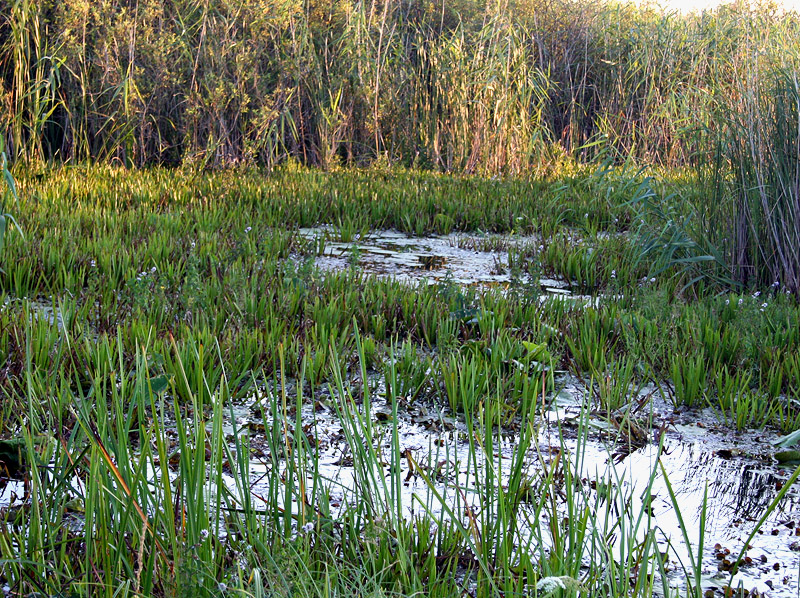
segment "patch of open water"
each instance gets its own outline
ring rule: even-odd
[[[410,237],[396,230],[373,231],[365,237],[349,242],[326,240],[334,232],[327,227],[300,229],[299,234],[305,238],[323,240],[323,253],[315,258],[315,265],[323,270],[343,270],[353,265],[363,272],[412,284],[438,284],[446,281],[465,286],[497,287],[510,285],[514,281],[508,262],[508,247],[539,242],[532,236],[457,234],[422,237]],[[538,281],[543,292],[569,296],[568,283],[562,280],[543,278]],[[531,282],[529,275],[522,273],[519,279],[524,282]]]
[[[667,478],[672,486],[693,554],[697,554],[704,503],[706,516],[702,562],[704,589],[722,597],[725,585],[742,586],[763,596],[797,596],[800,565],[800,493],[792,488],[752,540],[747,555],[752,560],[731,578],[728,562],[735,560],[748,536],[792,472],[773,460],[775,434],[759,431],[736,434],[718,422],[711,411],[675,414],[671,406],[656,397],[648,422],[639,422],[647,431],[648,440],[629,451],[620,451],[604,418],[591,418],[586,436],[578,433],[583,392],[577,381],[567,386],[549,408],[536,421],[536,434],[527,453],[524,475],[538,480],[555,453],[564,449],[586,493],[597,495],[597,487],[611,481],[629,500],[630,513],[649,512],[648,524],[639,533],[640,540],[648,528],[656,529],[662,552],[670,554],[666,565],[672,587],[683,587],[684,569],[690,566],[680,521],[667,488]],[[397,425],[401,453],[408,451],[416,464],[427,471],[429,482],[417,473],[409,460],[400,460],[403,481],[400,499],[407,515],[427,510],[437,518],[443,509],[441,502],[431,500],[430,483],[447,505],[461,489],[474,487],[490,466],[505,480],[519,446],[518,432],[495,437],[489,456],[470,443],[466,424],[443,407],[414,403],[399,405]],[[319,404],[303,408],[301,419],[315,438],[319,473],[330,485],[330,500],[333,514],[360,499],[358,477],[336,410]],[[377,453],[389,463],[392,447],[391,407],[378,393],[371,402],[374,424]],[[264,493],[263,476],[270,475],[269,467],[255,463],[252,474],[254,497]],[[254,419],[247,409],[239,408],[235,426],[245,430]],[[462,495],[476,511],[484,507],[478,495]],[[521,503],[521,519],[533,517],[534,504]],[[612,540],[612,550],[619,551],[619,538]],[[649,499],[645,493],[653,475]],[[251,433],[251,441],[257,442],[258,434]]]

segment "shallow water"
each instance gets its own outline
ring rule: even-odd
[[[564,378],[552,403],[535,418],[535,436],[525,455],[524,476],[540,481],[558,453],[569,463],[585,499],[602,511],[601,487],[611,483],[625,499],[634,518],[645,509],[646,490],[652,479],[648,516],[636,537],[641,541],[648,526],[656,529],[661,551],[667,553],[668,582],[677,589],[684,586],[683,568],[691,567],[679,520],[668,491],[664,474],[673,488],[693,554],[697,553],[704,504],[706,520],[702,558],[704,588],[721,597],[724,586],[742,584],[745,589],[767,596],[797,596],[800,565],[800,492],[792,488],[750,543],[751,564],[741,568],[732,581],[724,560],[734,561],[757,522],[793,471],[779,466],[773,458],[776,434],[758,431],[735,433],[718,422],[711,411],[688,411],[676,414],[670,405],[654,396],[650,413],[639,416],[639,425],[647,432],[645,440],[627,450],[608,421],[581,405],[585,392],[578,380]],[[432,486],[447,505],[460,497],[478,512],[487,508],[480,495],[471,492],[490,466],[503,484],[519,447],[519,431],[511,428],[493,436],[491,453],[484,453],[481,442],[470,444],[466,424],[447,409],[428,402],[398,402],[397,429],[401,454],[408,451],[416,465],[426,471],[427,482],[406,458],[398,460],[402,482],[399,499],[406,516],[427,511],[436,519],[444,508],[431,492]],[[318,472],[330,490],[330,508],[334,515],[363,498],[353,458],[335,407],[337,399],[332,393],[323,391],[312,406],[307,400],[300,414],[305,430],[312,436]],[[263,418],[253,399],[226,409],[225,434],[247,433],[251,447],[265,447]],[[384,398],[378,377],[371,382],[374,446],[387,464],[393,451],[391,409]],[[267,476],[279,475],[285,464],[279,463],[277,472],[266,460],[251,460],[250,489],[256,508],[268,487]],[[0,508],[17,507],[27,502],[22,481],[0,479]],[[520,520],[533,526],[535,501],[519,504]],[[388,479],[388,466],[376,472],[375,480]],[[619,551],[619,539],[616,533],[610,545],[613,555]],[[381,489],[372,487],[373,496],[387,500]],[[287,383],[287,394],[292,397],[296,390]],[[363,416],[364,405],[353,406]],[[268,416],[266,431],[273,425]],[[233,488],[233,477],[225,481]]]
[[[525,475],[537,480],[554,452],[566,447],[571,463],[589,496],[593,485],[612,481],[630,500],[631,513],[638,514],[643,508],[642,499],[653,475],[649,525],[656,528],[661,550],[669,554],[666,566],[672,587],[683,587],[683,567],[690,567],[681,527],[659,465],[659,460],[677,498],[693,554],[697,552],[704,501],[706,514],[703,555],[704,589],[721,593],[727,584],[770,596],[797,596],[800,556],[800,494],[792,488],[755,537],[747,554],[753,560],[731,579],[724,560],[734,561],[751,531],[792,471],[777,465],[772,457],[774,434],[755,432],[737,434],[718,424],[711,412],[688,412],[676,416],[670,406],[657,399],[648,425],[649,441],[627,454],[610,434],[607,422],[603,418],[589,419],[587,435],[578,434],[583,393],[578,382],[569,383],[549,409],[537,421],[537,437],[528,452]],[[482,476],[489,464],[506,478],[520,439],[513,431],[495,438],[491,456],[469,445],[466,425],[445,408],[412,403],[398,407],[398,431],[401,451],[409,450],[415,462],[426,469],[435,488],[448,503],[460,488],[475,487],[475,475]],[[359,499],[358,478],[340,422],[333,408],[305,407],[301,416],[318,443],[319,474],[330,483],[332,513]],[[401,460],[402,504],[407,515],[425,510],[438,517],[442,504],[432,499],[428,483],[413,471],[407,460]],[[376,450],[388,460],[392,450],[391,422],[375,423]],[[264,494],[263,477],[269,469],[255,464],[253,471],[253,495]],[[378,395],[373,401],[373,413],[391,413],[391,407]],[[245,429],[253,418],[240,409],[237,426]],[[521,517],[532,516],[533,505],[521,504]],[[478,510],[481,506],[479,496],[467,496],[467,501]],[[663,426],[663,445],[659,448],[655,432]]]
[[[670,556],[674,585],[680,585],[681,566],[690,567],[680,524],[662,472],[658,467],[659,458],[674,492],[693,552],[697,554],[700,537],[700,525],[704,507],[706,520],[702,561],[706,583],[704,589],[743,585],[746,589],[773,596],[796,595],[799,560],[797,546],[799,497],[796,490],[790,491],[756,536],[750,541],[751,549],[746,553],[753,561],[751,565],[741,568],[732,581],[723,559],[734,562],[758,519],[762,516],[791,472],[774,464],[770,445],[756,435],[748,434],[733,438],[728,430],[710,431],[692,424],[677,424],[668,432],[662,451],[653,443],[635,451],[618,463],[604,455],[601,446],[588,444],[584,457],[584,471],[626,480],[633,497],[641,497],[648,484],[650,472],[657,469],[651,492],[654,499],[650,502],[652,519],[665,543],[669,539],[678,546]]]
[[[435,284],[447,281],[464,286],[501,287],[508,286],[514,282],[508,263],[508,247],[539,242],[534,236],[454,234],[440,236],[410,237],[396,230],[372,231],[368,236],[346,243],[337,241],[325,240],[323,254],[316,257],[315,264],[322,270],[343,270],[355,265],[360,271],[382,277],[390,277],[402,282]],[[568,284],[564,281],[549,278],[538,281],[543,291],[568,295]],[[311,229],[300,229],[299,234],[307,239],[326,239],[334,233],[331,229],[320,227]],[[518,282],[531,282],[528,274],[520,274]]]
[[[65,322],[61,310],[57,305],[57,299],[55,302],[51,296],[49,300],[41,299],[29,299],[26,297],[19,299],[13,299],[7,297],[4,304],[0,305],[0,309],[8,309],[14,303],[22,304],[26,306],[30,315],[31,321],[41,319],[52,325],[56,325],[61,332],[65,329]]]

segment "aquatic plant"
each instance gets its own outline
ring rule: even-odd
[[[596,192],[618,184],[611,176],[583,187],[576,181],[487,180],[397,170],[320,172],[285,166],[270,173],[123,169],[95,166],[18,172],[19,221],[30,234],[6,246],[0,314],[0,435],[22,437],[32,497],[0,512],[0,552],[4,579],[21,593],[91,592],[124,595],[302,592],[317,596],[371,592],[449,596],[469,589],[480,595],[531,593],[542,578],[570,575],[594,595],[650,597],[663,563],[649,511],[614,474],[589,476],[580,464],[594,407],[617,412],[620,434],[630,434],[635,410],[647,413],[652,399],[671,398],[678,407],[712,405],[720,421],[732,427],[797,426],[799,311],[793,298],[774,290],[757,295],[680,294],[667,275],[640,282],[634,241],[620,232],[613,218],[631,216],[614,190],[585,223],[598,234],[582,241],[597,248],[597,289],[613,288],[614,297],[554,297],[461,286],[452,278],[438,285],[410,285],[354,269],[323,271],[313,265],[321,245],[296,229],[326,223],[327,207],[360,227],[393,226],[412,216],[431,232],[448,212],[455,228],[534,233],[541,218],[564,240],[549,262],[535,237],[514,249],[514,260],[541,260],[541,272],[559,262]],[[571,368],[585,381],[586,401],[578,427],[559,429],[542,418]],[[314,414],[340,418],[343,469],[331,474],[319,457],[324,441]],[[405,417],[441,432],[428,449],[404,445],[395,437]],[[470,241],[459,241],[508,255],[510,241],[487,236]],[[536,441],[545,426],[552,426],[549,444]],[[245,424],[228,414],[231,409],[250,413]],[[88,542],[82,527],[87,520],[96,532]],[[355,487],[344,478],[352,470],[359,479]],[[653,394],[637,390],[653,382]]]

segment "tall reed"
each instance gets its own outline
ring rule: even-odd
[[[732,265],[737,279],[744,283],[754,283],[764,288],[773,285],[797,294],[800,289],[800,158],[800,87],[798,66],[774,68],[752,65],[743,83],[747,92],[729,114],[730,125],[725,142],[726,155],[732,164],[734,181],[725,182],[719,177],[718,194],[733,205],[727,242],[732,258]]]
[[[767,54],[778,56],[789,49],[799,23],[796,14],[779,15],[734,4],[697,14],[666,13],[614,2],[519,0],[509,3],[465,0],[435,4],[373,0],[325,3],[278,0],[240,2],[179,0],[167,6],[155,0],[105,2],[2,0],[0,7],[0,96],[5,112],[0,123],[14,158],[117,161],[126,165],[191,163],[213,168],[242,162],[272,165],[289,157],[331,169],[341,162],[357,165],[378,159],[462,172],[520,174],[545,171],[569,154],[584,160],[607,156],[673,166],[709,163],[712,138],[721,128],[715,97],[743,98],[736,65],[746,63],[750,35]]]

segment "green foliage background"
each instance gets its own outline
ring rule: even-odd
[[[715,138],[726,126],[724,119],[747,92],[748,72],[797,64],[800,19],[794,14],[779,16],[770,5],[750,10],[734,4],[691,17],[611,2],[592,3],[581,0],[452,1],[394,0],[102,0],[1,0],[0,13],[0,127],[15,158],[118,161],[126,165],[199,163],[210,167],[244,162],[271,165],[288,157],[327,168],[339,163],[362,164],[378,159],[451,171],[518,174],[558,162],[565,152],[583,158],[612,155],[672,166],[709,162]]]

